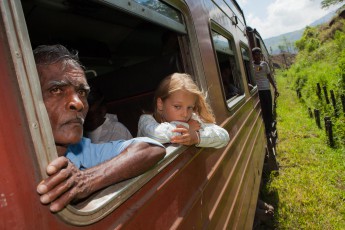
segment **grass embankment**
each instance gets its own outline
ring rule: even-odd
[[[280,229],[345,229],[345,149],[331,149],[327,144],[327,139],[324,128],[320,130],[317,126],[314,119],[310,118],[307,110],[299,101],[294,90],[290,88],[289,78],[278,74],[277,79],[280,95],[278,99],[277,114],[279,141],[277,145],[277,157],[280,167],[279,176],[273,176],[265,188],[264,195],[264,201],[271,203],[275,206],[275,228]]]

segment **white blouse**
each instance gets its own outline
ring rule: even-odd
[[[174,122],[168,122],[158,123],[152,115],[148,114],[142,114],[139,120],[138,129],[138,137],[145,136],[153,139],[161,143],[169,143],[172,137],[176,135],[180,135],[180,133],[172,132],[172,130],[176,129],[177,123],[173,121]],[[212,123],[203,123],[197,115],[193,113],[192,119],[197,120],[201,125],[199,132],[200,143],[195,146],[200,147],[206,147],[221,148],[227,145],[230,139],[228,132],[224,129],[217,125]],[[183,123],[187,128],[189,128],[188,123]]]

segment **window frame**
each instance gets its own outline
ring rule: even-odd
[[[233,35],[219,24],[212,20],[210,20],[210,38],[212,43],[215,59],[217,63],[218,72],[218,76],[221,83],[221,88],[223,93],[223,97],[229,111],[233,111],[245,102],[245,93],[242,75],[242,73],[240,69],[239,60],[236,50],[236,44]],[[217,51],[213,38],[213,32],[214,32],[227,39],[232,50],[237,70],[238,74],[239,72],[238,78],[239,84],[240,82],[242,94],[232,97],[228,99],[226,98],[224,86],[223,81],[221,75],[220,63],[218,59]]]
[[[151,22],[161,25],[165,27],[168,27],[175,31],[182,33],[186,33],[186,30],[185,25],[184,27],[182,23],[179,23],[173,19],[170,18],[160,13],[155,11],[147,6],[143,4],[138,3],[137,0],[120,1],[118,0],[99,0],[97,1],[101,2],[110,7],[119,9],[123,11],[129,12],[132,14],[140,17]],[[164,0],[164,5],[168,5]],[[181,14],[183,20],[183,16],[181,12]]]
[[[63,220],[78,226],[82,226],[94,223],[104,218],[122,204],[172,162],[189,147],[172,144],[166,144],[166,154],[164,158],[148,171],[136,177],[110,186],[99,191],[92,195],[84,201],[79,203],[76,205],[68,205],[62,212],[58,213]],[[171,30],[187,35],[186,29],[186,23],[183,21],[184,28],[178,23],[170,18],[153,11],[153,10],[132,0],[130,5],[121,1],[105,0],[100,0],[100,2],[106,2],[109,7],[128,11],[133,15],[137,15],[143,19],[163,26]],[[180,12],[182,20],[185,16],[182,11],[168,1],[165,1],[166,5],[169,3],[171,7]],[[179,38],[179,43],[181,44],[183,39]],[[183,60],[183,65],[187,64]]]
[[[245,72],[247,84],[247,87],[251,95],[257,91],[257,85],[255,79],[255,77],[252,66],[252,58],[250,50],[248,46],[241,42],[240,43],[241,54],[243,65]],[[248,53],[248,57],[246,57],[249,60],[245,60],[245,56],[244,55],[242,51],[242,49],[246,49]],[[250,79],[256,84],[252,84],[253,88],[254,89],[250,89],[248,85],[252,83],[250,80]],[[245,61],[249,61],[248,62],[249,65],[247,69],[247,66],[245,62]],[[249,76],[248,77],[248,72],[251,75]]]

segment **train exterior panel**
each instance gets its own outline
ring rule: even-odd
[[[1,72],[0,149],[0,229],[228,229],[252,229],[266,149],[266,141],[258,96],[251,67],[251,47],[248,40],[244,15],[236,2],[227,0],[163,0],[98,0],[93,1],[61,0],[5,0],[0,2],[0,68]],[[209,101],[214,111],[217,123],[229,132],[231,140],[227,146],[220,149],[167,145],[167,156],[152,169],[140,176],[103,189],[84,201],[69,206],[59,213],[51,213],[48,207],[41,204],[35,187],[45,176],[45,166],[57,156],[48,117],[43,102],[32,50],[38,45],[56,43],[79,50],[80,61],[85,65],[88,81],[104,93],[109,112],[115,113],[135,137],[137,129],[137,122],[142,111],[150,109],[154,90],[161,79],[174,72],[185,72],[191,74],[201,89],[207,92]],[[164,52],[167,36],[176,42],[173,52]],[[233,95],[227,94],[226,83],[230,79],[239,91]],[[229,65],[232,73],[227,80],[220,75],[223,64]]]

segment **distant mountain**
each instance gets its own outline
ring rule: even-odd
[[[294,46],[293,44],[302,37],[305,28],[302,29],[287,33],[277,36],[265,39],[264,40],[266,47],[270,53],[270,54],[274,55],[275,54],[279,54],[281,51],[279,47],[280,46],[284,46],[284,51],[295,53]],[[315,21],[308,26],[315,26],[328,22],[336,15],[336,11],[334,11],[329,13],[323,17]]]

